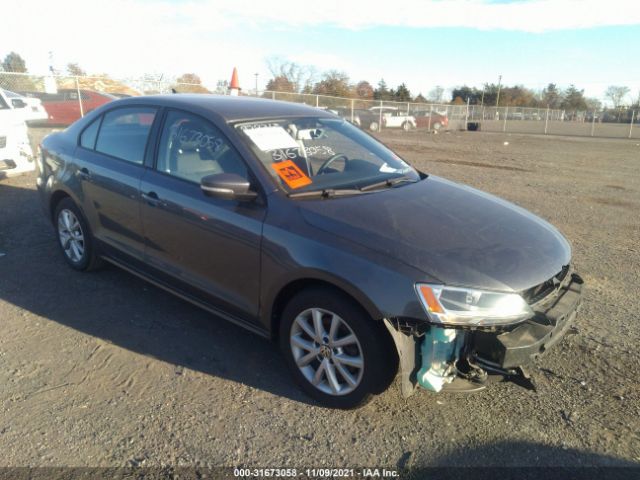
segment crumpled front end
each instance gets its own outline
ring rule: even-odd
[[[397,319],[384,320],[396,344],[400,359],[400,372],[402,392],[405,397],[411,395],[418,386],[433,392],[452,390],[457,391],[473,391],[483,389],[489,377],[498,375],[522,385],[534,387],[524,368],[545,353],[565,335],[579,310],[582,301],[583,279],[566,267],[557,275],[548,281],[522,293],[533,313],[529,318],[516,324],[487,327],[483,326],[451,326]]]

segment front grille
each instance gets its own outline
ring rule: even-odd
[[[526,302],[531,305],[539,302],[550,294],[558,290],[567,276],[570,268],[569,264],[562,267],[560,272],[548,280],[542,283],[521,292],[521,295]]]

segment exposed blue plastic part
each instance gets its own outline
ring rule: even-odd
[[[459,330],[446,328],[435,327],[431,327],[422,340],[421,349],[421,367],[417,374],[417,378],[418,382],[421,387],[434,392],[439,392],[443,388],[445,384],[450,383],[456,376],[455,362],[458,357],[463,344],[464,332]]]

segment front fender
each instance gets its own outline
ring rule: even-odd
[[[426,278],[424,273],[367,248],[303,224],[287,229],[265,224],[263,232],[261,279],[260,319],[264,327],[270,330],[275,300],[282,289],[293,282],[303,280],[318,280],[332,285],[344,291],[358,301],[373,319],[403,317],[425,319],[425,314],[413,288],[417,281],[434,281]]]

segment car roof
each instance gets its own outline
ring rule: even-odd
[[[241,120],[288,117],[307,117],[311,116],[318,117],[335,118],[335,115],[307,105],[261,98],[207,94],[170,94],[168,95],[156,95],[132,97],[116,100],[110,103],[122,106],[129,104],[148,104],[179,108],[187,110],[192,109],[205,110],[219,117],[226,122],[233,122]]]

